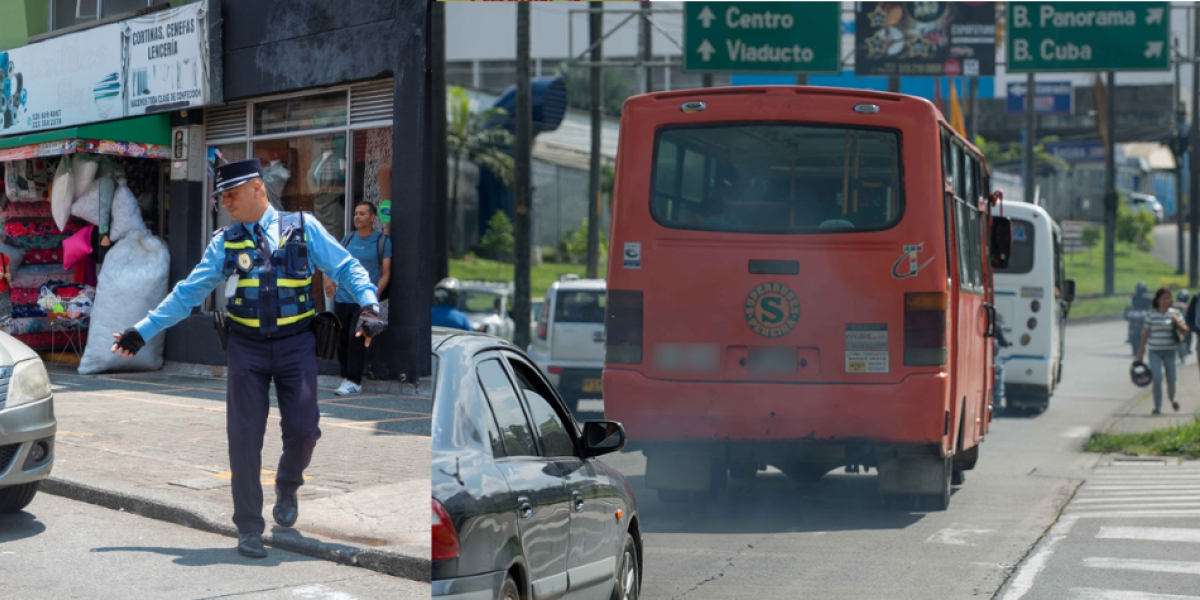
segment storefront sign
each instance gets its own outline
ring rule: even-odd
[[[43,41],[0,53],[0,136],[60,128],[205,105],[212,101],[211,72],[208,35],[208,0],[198,2]]]
[[[855,53],[855,74],[859,76],[991,76],[995,74],[996,44],[996,4],[989,2],[856,2]]]

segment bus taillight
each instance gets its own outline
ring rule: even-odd
[[[641,291],[611,290],[607,290],[607,308],[605,322],[605,362],[613,364],[638,364],[642,363],[643,319],[643,295]]]
[[[904,365],[909,366],[945,366],[947,361],[946,322],[947,293],[905,293]]]

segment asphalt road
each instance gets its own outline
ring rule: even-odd
[[[117,599],[140,598],[173,599],[238,598],[287,599],[414,599],[430,597],[430,585],[268,548],[268,558],[257,560],[240,557],[235,550],[237,540],[40,493],[24,512],[0,516],[0,598],[43,599]]]
[[[721,599],[866,598],[923,599],[991,598],[1002,588],[1089,474],[1098,457],[1080,452],[1085,438],[1137,394],[1126,375],[1130,356],[1123,345],[1124,323],[1104,323],[1069,327],[1063,382],[1046,413],[1032,417],[996,417],[975,470],[968,473],[966,485],[956,488],[948,511],[926,513],[880,507],[875,473],[848,475],[836,471],[814,485],[796,485],[774,470],[762,473],[749,485],[734,487],[715,505],[702,508],[663,504],[642,485],[646,462],[640,453],[623,453],[604,459],[629,477],[639,502],[645,531],[645,599]],[[583,401],[581,418],[599,418],[602,401]]]

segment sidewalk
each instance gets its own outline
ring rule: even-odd
[[[81,376],[72,367],[47,361],[55,394],[55,410],[58,423],[56,462],[51,478],[41,486],[45,492],[227,535],[229,552],[235,552],[236,530],[233,526],[225,426],[225,381],[220,370],[198,375],[206,369],[174,365],[164,371]],[[337,382],[322,378],[319,396],[322,434],[299,494],[300,517],[292,530],[276,526],[270,514],[274,503],[273,470],[282,451],[274,395],[263,451],[264,515],[268,526],[263,538],[268,545],[420,581],[430,581],[430,549],[428,501],[430,495],[430,415],[433,402],[425,386],[394,384],[400,393],[379,393],[390,384],[378,382],[359,396],[341,397],[332,394]]]
[[[1163,403],[1160,415],[1150,415],[1153,408],[1152,392],[1149,387],[1141,389],[1129,384],[1131,390],[1138,389],[1137,398],[1122,410],[1114,414],[1102,433],[1140,433],[1190,423],[1200,412],[1200,369],[1197,365],[1197,356],[1194,351],[1188,357],[1186,363],[1177,365],[1177,382],[1176,399],[1180,405],[1180,410],[1177,414],[1172,408],[1167,393],[1166,381],[1163,382]]]

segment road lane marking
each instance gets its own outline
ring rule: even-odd
[[[1200,490],[1200,485],[1179,485],[1169,484],[1159,485],[1154,485],[1093,485],[1085,486],[1084,491],[1117,491],[1140,490],[1167,490],[1190,491]]]
[[[1100,539],[1117,539],[1173,542],[1200,543],[1200,529],[1190,528],[1133,527],[1102,527],[1096,537]]]
[[[974,546],[965,539],[967,535],[981,535],[996,532],[992,529],[983,529],[967,528],[963,527],[957,528],[950,528],[942,529],[926,540],[926,543],[939,543],[953,545]]]
[[[1092,428],[1085,426],[1077,426],[1069,429],[1058,436],[1062,438],[1074,439],[1088,437],[1092,432]]]
[[[1087,493],[1087,490],[1081,490],[1078,497],[1089,498],[1102,498],[1142,496],[1149,492],[1139,489],[1135,490],[1113,491],[1104,491],[1097,493]],[[1173,491],[1164,492],[1169,494],[1180,493],[1193,493],[1200,492],[1200,490],[1193,491],[1181,490],[1177,492]],[[1158,490],[1151,490],[1155,493],[1165,493]]]
[[[1003,600],[1018,600],[1030,591],[1036,578],[1045,568],[1054,551],[1054,547],[1062,540],[1066,538],[1077,519],[1068,515],[1059,520],[1050,530],[1044,542],[1029,559],[1022,562]]]
[[[1084,566],[1095,568],[1181,574],[1200,575],[1200,562],[1182,561],[1171,561],[1136,559],[1097,557],[1088,557],[1083,560]]]

